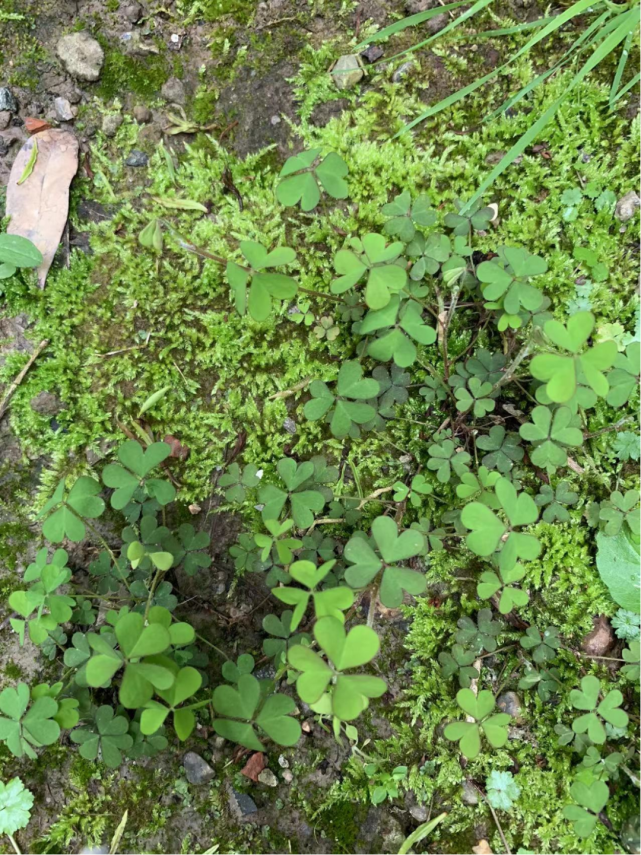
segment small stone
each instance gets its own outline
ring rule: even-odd
[[[615,209],[615,217],[623,222],[630,220],[634,215],[636,209],[640,207],[641,203],[641,200],[636,191],[630,191],[617,202]]]
[[[285,756],[281,754],[278,758],[278,763],[281,768],[285,769],[289,768],[289,762]]]
[[[4,137],[0,137],[0,157],[3,157],[7,155],[9,151],[10,145],[8,141]]]
[[[195,785],[201,785],[207,783],[213,779],[215,775],[214,769],[199,755],[194,752],[188,752],[183,759],[183,763],[188,783]]]
[[[373,63],[379,59],[384,55],[384,51],[382,47],[378,44],[374,44],[369,46],[366,50],[359,55],[368,63]]]
[[[281,123],[281,117],[277,115],[273,115],[270,120],[270,125],[275,126]]]
[[[489,222],[494,225],[497,225],[499,221],[499,212],[497,203],[490,203],[487,207],[491,209],[493,213],[493,215]]]
[[[441,14],[437,15],[426,22],[427,29],[431,34],[435,34],[441,31],[449,22],[449,18],[446,12]]]
[[[478,791],[470,781],[465,780],[461,787],[461,799],[464,804],[472,806],[477,805],[479,800]]]
[[[92,37],[85,31],[78,31],[64,36],[57,42],[56,51],[61,61],[70,75],[78,79],[88,81],[95,81],[99,79],[104,60],[104,52],[97,40]]]
[[[522,707],[521,705],[521,701],[517,693],[511,691],[501,694],[497,699],[497,705],[501,711],[512,716],[512,724],[522,724],[524,720],[521,714]]]
[[[409,810],[410,815],[414,818],[417,822],[422,823],[427,821],[428,812],[425,806],[421,805],[412,805]]]
[[[331,74],[337,88],[340,90],[351,88],[357,84],[364,76],[364,72],[362,68],[358,57],[354,55],[344,55],[337,60],[331,72]]]
[[[134,148],[125,161],[125,165],[131,167],[146,167],[148,163],[148,156],[141,151]]]
[[[65,122],[72,121],[75,117],[73,109],[68,99],[59,96],[54,99],[54,107],[57,120]]]
[[[284,430],[291,434],[296,434],[296,424],[293,419],[287,417],[283,422],[283,426]]]
[[[105,136],[109,138],[114,137],[123,122],[123,117],[119,114],[108,114],[103,117],[102,122],[101,129]]]
[[[164,99],[170,102],[180,104],[184,104],[186,99],[184,86],[181,80],[175,77],[170,77],[161,88],[161,94]]]
[[[426,11],[437,6],[438,4],[438,0],[405,0],[404,9],[409,14],[416,14],[420,12]]]
[[[65,406],[56,395],[47,391],[42,391],[30,400],[30,405],[33,411],[45,417],[52,417],[58,414],[65,409]]]
[[[11,112],[7,110],[2,110],[0,113],[0,130],[5,130],[9,125],[11,121]]]
[[[8,111],[15,114],[19,108],[17,100],[11,91],[11,90],[5,87],[0,87],[0,110],[4,111]]]
[[[139,21],[142,16],[143,12],[141,4],[137,2],[133,2],[124,7],[123,12],[123,17],[131,23],[135,23]]]
[[[293,780],[293,774],[290,769],[285,769],[282,774],[283,780],[287,783],[291,783]]]
[[[581,643],[581,649],[587,654],[591,656],[604,656],[611,648],[614,643],[614,633],[609,620],[605,615],[600,615],[593,619],[593,630],[585,636]]]
[[[259,810],[251,797],[244,793],[239,792],[232,788],[232,808],[239,818],[243,818],[255,813]]]
[[[312,724],[308,721],[304,721],[301,726],[302,731],[306,733],[312,733],[313,729],[313,728]]]
[[[152,111],[145,105],[136,105],[133,110],[133,115],[135,120],[140,123],[146,123],[152,121]]]
[[[392,78],[392,82],[400,82],[403,78],[407,76],[414,66],[414,61],[409,61],[404,63],[393,73]]]
[[[274,788],[278,786],[278,780],[275,774],[271,770],[267,769],[264,769],[258,774],[257,779],[258,781],[266,786]]]

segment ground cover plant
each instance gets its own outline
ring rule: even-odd
[[[15,847],[29,819],[31,775],[63,756],[78,794],[36,845],[39,851],[67,850],[78,835],[93,842],[125,841],[135,851],[170,851],[155,837],[167,822],[133,784],[116,796],[123,768],[157,771],[189,751],[224,750],[202,811],[220,818],[228,786],[244,791],[248,760],[306,775],[299,751],[313,751],[310,767],[338,752],[339,773],[327,784],[283,796],[342,851],[354,851],[361,806],[413,807],[414,832],[387,836],[379,851],[470,851],[487,837],[494,851],[634,852],[638,804],[638,406],[639,350],[638,307],[629,285],[637,263],[614,214],[616,199],[626,189],[639,128],[607,113],[608,88],[584,84],[581,103],[563,105],[549,143],[561,165],[531,152],[496,192],[468,206],[488,153],[523,131],[504,119],[467,139],[443,135],[458,157],[420,149],[402,138],[386,147],[373,140],[407,121],[384,92],[321,130],[302,124],[291,155],[273,165],[271,151],[232,162],[214,138],[202,134],[179,155],[157,145],[145,189],[127,187],[122,168],[104,139],[93,149],[94,193],[104,205],[122,193],[123,204],[107,223],[92,228],[93,257],[78,256],[39,293],[27,273],[13,273],[4,283],[9,308],[30,311],[50,349],[14,397],[12,426],[27,447],[50,455],[28,510],[37,549],[7,588],[4,633],[48,664],[38,680],[7,668],[0,700],[0,830]],[[192,600],[208,601],[208,582],[221,565],[230,567],[223,598],[233,608],[250,586],[256,595],[236,634],[217,608],[195,615]],[[214,851],[288,851],[284,840],[238,828],[210,832]],[[54,381],[68,407],[53,420],[33,415],[28,401]],[[595,617],[616,629],[604,654],[587,644]],[[180,776],[174,786],[180,811],[188,810],[195,791]],[[227,168],[240,195],[211,188]],[[137,128],[125,122],[116,145],[133,147]],[[82,791],[98,780],[105,784],[91,806]],[[536,103],[542,109],[564,89],[562,80]],[[8,380],[25,361],[19,353],[4,365]],[[220,519],[235,520],[231,537],[212,527]]]

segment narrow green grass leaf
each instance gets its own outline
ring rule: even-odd
[[[506,35],[510,35],[544,26],[554,20],[554,16],[539,19],[510,27],[502,28],[491,30],[482,31],[473,35],[474,40],[481,38],[491,38]]]
[[[613,104],[620,100],[627,92],[641,81],[641,73],[637,73],[619,92],[614,100]]]
[[[38,153],[38,146],[37,139],[33,138],[33,144],[30,155],[23,172],[17,183],[18,185],[22,185],[32,173],[37,161]]]
[[[358,44],[354,49],[355,52],[362,50],[366,45],[386,39],[395,34],[404,30],[409,27],[415,26],[428,20],[442,13],[467,4],[467,0],[456,0],[453,2],[406,17],[385,28]]]
[[[626,38],[623,45],[618,65],[612,84],[609,96],[609,106],[611,110],[614,103],[629,56],[630,48],[633,36],[633,32],[631,31]]]

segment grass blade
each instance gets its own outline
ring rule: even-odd
[[[524,23],[510,27],[496,29],[483,31],[479,33],[474,33],[474,39],[495,37],[497,36],[510,35],[524,31],[537,28],[545,25],[554,20],[554,17],[541,18],[534,21]]]
[[[573,88],[585,78],[590,71],[611,53],[627,37],[630,27],[635,25],[639,18],[639,7],[636,7],[618,17],[622,19],[617,29],[608,36],[596,49],[580,70],[574,77],[563,95],[552,103],[532,126],[518,140],[483,181],[475,193],[465,204],[461,210],[461,214],[465,213],[483,194],[516,158],[521,155],[534,140],[553,117],[562,103],[569,95]]]
[[[613,104],[620,100],[628,91],[641,81],[641,73],[637,73],[620,91],[615,98]]]
[[[609,97],[609,107],[611,110],[614,103],[629,56],[629,51],[633,36],[633,32],[631,31],[624,42],[622,49],[620,58],[612,84]]]
[[[435,40],[447,34],[459,26],[466,20],[489,5],[494,0],[477,0],[477,2],[465,12],[458,17],[437,33],[411,47],[392,56],[386,61],[390,61],[420,49]],[[585,0],[580,0],[580,2],[585,2]],[[441,11],[446,7],[441,7]]]
[[[385,28],[358,44],[354,49],[355,52],[362,50],[366,45],[383,40],[410,27],[415,26],[428,20],[442,13],[467,4],[468,0],[454,0],[456,1],[435,8],[406,17]]]
[[[430,821],[424,823],[418,826],[405,840],[399,850],[399,855],[408,855],[413,846],[424,839],[447,817],[447,813],[445,812]]]

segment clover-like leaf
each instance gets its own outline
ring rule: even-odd
[[[531,416],[532,422],[521,425],[520,434],[525,440],[533,444],[534,448],[531,454],[531,459],[534,465],[544,468],[552,475],[558,467],[563,466],[567,463],[566,447],[577,447],[583,444],[583,435],[581,430],[574,425],[577,420],[568,407],[558,407],[553,414],[549,407],[537,406],[532,411]]]
[[[333,198],[344,199],[348,194],[348,187],[345,177],[348,173],[348,166],[338,154],[331,152],[321,159],[321,148],[314,148],[302,152],[287,159],[279,175],[279,183],[276,189],[276,198],[283,205],[292,206],[300,203],[301,210],[307,212],[316,207],[321,197],[320,186]]]
[[[457,448],[452,440],[448,439],[444,439],[439,443],[434,443],[428,447],[428,454],[430,458],[427,464],[429,470],[436,471],[438,481],[442,483],[447,483],[451,478],[453,470],[460,478],[464,472],[468,471],[468,465],[471,461],[471,457],[467,452]]]
[[[550,485],[545,484],[541,486],[539,493],[535,498],[535,503],[540,507],[544,508],[542,516],[543,521],[551,523],[557,520],[560,522],[567,522],[571,517],[566,507],[576,503],[579,497],[577,493],[573,491],[567,481],[560,481],[554,490]]]
[[[538,664],[550,661],[556,657],[557,651],[561,646],[561,641],[558,628],[549,626],[545,629],[542,635],[537,627],[528,627],[524,636],[520,637],[520,645],[525,649],[531,651],[533,660]]]
[[[92,519],[101,515],[105,507],[103,500],[97,495],[100,491],[100,484],[94,479],[87,476],[83,476],[77,479],[68,492],[63,478],[50,500],[46,503],[38,517],[47,516],[43,526],[43,535],[53,543],[60,543],[65,537],[74,542],[81,542],[86,537],[86,528],[82,518]]]
[[[448,739],[459,743],[459,747],[464,756],[471,760],[479,755],[481,748],[481,733],[485,736],[491,746],[497,748],[502,747],[508,740],[507,724],[512,717],[505,713],[492,714],[495,707],[495,699],[491,692],[484,690],[480,691],[477,696],[470,688],[461,688],[457,694],[457,702],[466,714],[474,719],[474,722],[466,721],[455,722],[447,725],[444,731],[444,736]]]
[[[85,727],[76,729],[70,734],[71,741],[80,745],[80,753],[86,760],[94,760],[99,757],[109,768],[118,768],[122,762],[122,751],[130,748],[133,744],[133,738],[128,734],[129,722],[125,716],[115,716],[114,711],[109,705],[103,705],[96,710],[92,724]]]
[[[629,719],[627,713],[619,708],[623,701],[623,696],[619,690],[613,690],[605,694],[599,703],[599,698],[601,691],[600,681],[595,677],[590,674],[581,680],[581,688],[572,690],[569,696],[570,702],[576,709],[588,711],[574,720],[572,727],[575,733],[581,734],[586,733],[592,743],[603,744],[606,739],[606,732],[603,721],[617,728],[626,728]]]
[[[489,261],[482,262],[477,268],[477,275],[482,284],[483,297],[490,302],[485,307],[492,308],[499,308],[508,316],[517,317],[521,311],[534,312],[542,306],[543,294],[534,286],[528,280],[547,272],[547,263],[541,257],[532,255],[525,249],[505,246],[499,248],[497,257]],[[499,325],[500,329],[505,328]]]
[[[478,613],[476,622],[466,616],[459,619],[457,623],[459,629],[455,636],[457,643],[469,647],[477,656],[484,650],[489,653],[494,652],[498,646],[496,639],[502,629],[501,623],[493,620],[491,609],[481,609]]]
[[[470,687],[471,680],[479,678],[479,672],[473,664],[477,656],[474,650],[468,650],[458,643],[453,645],[450,652],[444,651],[438,654],[438,658],[441,668],[441,673],[444,678],[448,678],[455,675],[457,676],[461,687]]]
[[[286,488],[285,491],[274,485],[268,484],[262,486],[259,492],[259,500],[263,505],[262,516],[265,521],[278,520],[285,504],[289,503],[289,514],[298,528],[309,528],[314,520],[314,514],[320,512],[324,507],[326,500],[322,492],[316,489],[309,489],[310,483],[314,478],[314,464],[311,460],[298,464],[292,458],[282,458],[277,465],[277,471]]]
[[[398,241],[388,245],[381,234],[371,233],[364,235],[362,239],[354,238],[349,242],[350,249],[339,250],[334,259],[335,270],[340,276],[331,283],[331,293],[341,294],[357,285],[367,276],[365,287],[365,302],[370,309],[379,310],[387,306],[393,294],[401,292],[407,281],[407,275],[404,267],[394,263],[403,251],[403,243]]]
[[[161,505],[167,505],[176,497],[176,491],[172,484],[162,479],[147,478],[148,474],[171,455],[171,446],[164,442],[156,442],[143,449],[139,443],[133,440],[129,440],[120,446],[117,453],[120,463],[109,464],[103,469],[102,476],[105,485],[114,489],[110,502],[112,507],[117,510],[123,510],[133,501],[143,503],[149,496]]]
[[[610,406],[618,408],[626,404],[639,384],[639,376],[641,372],[641,342],[633,341],[626,348],[625,354],[617,353],[612,368],[607,377],[609,388],[606,400]]]
[[[589,837],[595,829],[598,819],[598,815],[609,799],[609,788],[603,781],[594,781],[590,784],[577,780],[570,786],[570,793],[578,804],[569,805],[564,808],[564,816],[572,822],[577,835],[582,838]]]
[[[502,474],[508,474],[516,462],[523,460],[524,452],[520,444],[520,440],[517,434],[506,431],[504,427],[497,425],[491,428],[488,435],[480,436],[477,440],[477,447],[487,452],[482,459],[483,465],[489,469],[496,469]]]
[[[492,394],[493,388],[491,384],[487,382],[483,382],[476,377],[471,377],[467,383],[467,387],[460,387],[456,389],[455,396],[457,400],[456,407],[460,412],[467,412],[472,408],[473,415],[477,418],[482,418],[485,414],[494,410],[495,406],[495,401],[489,396]]]
[[[480,599],[489,599],[500,591],[499,610],[501,614],[507,614],[517,607],[524,607],[529,600],[528,594],[520,588],[513,587],[511,583],[520,581],[525,574],[525,568],[517,563],[511,569],[499,570],[498,573],[487,571],[482,573],[477,588],[477,593]]]
[[[313,381],[310,385],[309,390],[312,397],[304,406],[304,416],[312,422],[323,418],[329,423],[332,434],[339,439],[349,435],[357,438],[360,434],[358,426],[366,423],[373,419],[376,414],[375,408],[365,401],[377,397],[380,389],[378,382],[372,378],[364,378],[362,367],[358,361],[346,361],[341,366],[336,383],[335,394],[330,391],[326,384],[321,381]]]
[[[427,196],[421,195],[412,203],[409,191],[405,191],[395,197],[393,201],[383,206],[382,211],[383,215],[390,217],[385,224],[383,230],[386,234],[396,237],[406,243],[410,242],[416,235],[416,226],[426,227],[432,225],[436,222],[436,213],[432,210],[430,201]]]
[[[30,692],[27,684],[20,682],[16,688],[7,687],[0,692],[0,741],[4,741],[11,753],[20,758],[25,755],[34,761],[37,756],[32,746],[41,747],[56,742],[60,734],[60,726],[54,718],[58,711],[58,703],[52,698],[47,696],[39,697],[30,704]]]
[[[216,688],[212,698],[214,709],[218,716],[214,721],[214,729],[221,736],[253,750],[261,751],[265,748],[255,731],[255,724],[278,744],[287,746],[296,744],[301,734],[300,724],[290,716],[295,710],[295,703],[291,698],[278,694],[269,696],[261,705],[261,688],[258,680],[251,673],[244,673],[239,676],[235,687],[223,685]]]

